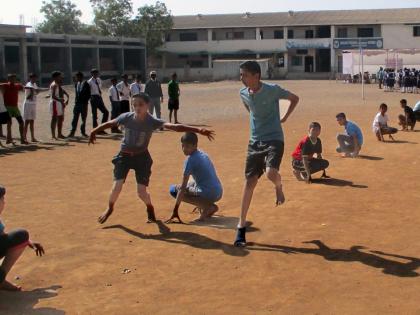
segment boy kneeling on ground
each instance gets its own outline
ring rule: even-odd
[[[298,180],[305,180],[309,184],[312,180],[311,175],[318,172],[323,171],[322,178],[329,178],[326,174],[325,170],[329,167],[329,162],[322,158],[322,145],[321,141],[319,137],[321,130],[321,125],[317,122],[312,122],[309,127],[309,134],[302,139],[299,143],[292,155],[293,159],[292,162],[293,172],[295,176]],[[318,154],[316,158],[314,158],[314,154]]]
[[[176,200],[175,206],[171,217],[166,223],[173,223],[176,218],[182,224],[178,211],[180,205],[182,201],[193,205],[200,209],[201,214],[197,221],[201,221],[209,218],[218,211],[218,207],[215,203],[221,199],[223,192],[222,186],[212,162],[206,153],[198,149],[198,138],[196,134],[192,132],[186,132],[181,139],[183,153],[188,156],[184,163],[184,173],[183,180],[181,185],[171,185],[170,189],[170,193]],[[190,175],[193,177],[193,181],[189,182]]]

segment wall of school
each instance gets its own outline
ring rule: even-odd
[[[384,40],[384,49],[411,49],[415,48],[420,49],[420,37],[413,37],[413,25],[388,25],[382,25],[382,32]],[[419,21],[420,23],[420,16]]]

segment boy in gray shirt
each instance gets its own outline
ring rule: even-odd
[[[135,112],[123,113],[117,118],[103,124],[92,130],[90,135],[89,144],[95,144],[97,134],[109,128],[114,128],[120,126],[124,126],[124,137],[121,144],[120,152],[113,158],[112,162],[114,165],[114,183],[109,198],[109,203],[108,207],[98,219],[101,224],[105,223],[114,210],[114,206],[118,198],[130,169],[134,169],[136,177],[138,197],[145,203],[147,209],[148,219],[148,223],[155,222],[156,220],[151,198],[147,190],[149,183],[153,161],[148,150],[148,146],[153,132],[161,127],[178,132],[193,132],[206,136],[209,140],[213,140],[214,131],[177,124],[177,125],[164,122],[163,120],[157,119],[148,113],[148,107],[150,102],[150,98],[146,93],[141,93],[132,97],[132,104]]]
[[[145,93],[148,94],[151,99],[149,110],[149,111],[152,116],[154,112],[156,116],[159,120],[161,117],[161,102],[163,102],[163,95],[160,81],[157,79],[157,75],[155,71],[150,72],[150,79],[146,82],[145,87]]]

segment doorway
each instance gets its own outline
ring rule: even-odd
[[[305,56],[305,72],[314,72],[314,57],[312,56]]]

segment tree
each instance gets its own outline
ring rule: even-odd
[[[173,22],[171,14],[164,3],[158,1],[153,5],[146,5],[139,8],[137,15],[133,21],[135,30],[138,35],[146,39],[147,49],[148,55],[156,54],[158,53],[157,48],[161,46],[164,42],[164,38],[166,34],[173,26]]]
[[[45,21],[38,25],[35,29],[39,32],[49,33],[64,34],[77,34],[80,29],[82,24],[80,19],[82,12],[75,7],[77,6],[69,0],[51,0],[49,1],[43,1],[41,6],[40,12],[44,14]]]
[[[100,34],[106,36],[129,36],[133,34],[132,21],[133,8],[131,0],[90,0],[93,8],[94,16],[94,23]]]

